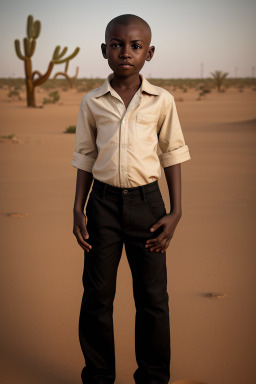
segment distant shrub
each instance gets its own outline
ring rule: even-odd
[[[15,134],[9,134],[11,135],[4,136],[0,136],[0,138],[5,139],[10,139],[14,138]]]
[[[211,92],[211,88],[206,84],[203,84],[198,87],[198,88],[200,91],[199,95],[201,96]]]
[[[48,94],[49,98],[44,98],[43,100],[43,104],[47,104],[51,103],[53,104],[57,102],[60,98],[60,95],[58,91],[56,90],[57,91],[53,91]]]
[[[21,99],[20,94],[18,90],[13,89],[12,91],[11,89],[7,95],[9,98],[17,97],[20,101]]]
[[[76,133],[76,127],[77,126],[73,125],[71,126],[70,126],[67,128],[66,129],[64,132],[65,133]]]
[[[181,90],[185,93],[186,93],[188,89],[187,88],[185,85],[182,85],[178,88]]]

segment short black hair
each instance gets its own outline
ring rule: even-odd
[[[128,25],[132,23],[130,22],[134,22],[142,24],[149,32],[150,36],[150,41],[152,36],[150,25],[149,27],[149,25],[145,20],[140,17],[136,15],[130,14],[124,14],[114,18],[107,24],[105,32],[105,41],[107,41],[107,36],[109,31],[114,24]]]

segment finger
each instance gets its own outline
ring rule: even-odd
[[[77,241],[78,243],[82,249],[88,253],[90,251],[89,244],[88,245],[87,243],[88,247],[84,246],[78,239]]]
[[[153,232],[163,225],[163,222],[160,220],[154,224],[150,229],[150,232]]]
[[[87,248],[91,248],[90,249],[93,247],[85,241],[82,236],[79,230],[78,232],[77,230],[76,235],[77,239],[81,244]]]
[[[161,252],[164,253],[167,249],[169,245],[170,241],[170,239],[167,239],[165,247]]]
[[[89,238],[89,234],[87,230],[87,227],[86,226],[82,226],[84,227],[80,228],[80,231],[84,239],[88,239]]]
[[[166,235],[163,233],[161,233],[161,234],[154,238],[150,239],[149,238],[146,242],[146,247],[148,247],[148,246],[157,244],[157,243],[162,241],[165,237]]]
[[[163,249],[165,244],[165,242],[163,241],[153,246],[151,246],[149,250],[152,251],[156,251],[158,249]]]

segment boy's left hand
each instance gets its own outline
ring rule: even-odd
[[[163,229],[160,235],[159,235],[155,238],[150,239],[146,241],[146,243],[145,247],[150,249],[148,250],[153,251],[154,251],[163,253],[168,247],[171,239],[172,239],[175,229],[181,217],[181,214],[171,213],[164,216],[153,225],[150,229],[151,232],[153,232],[159,228],[159,227],[163,226]]]

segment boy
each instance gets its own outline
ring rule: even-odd
[[[150,46],[151,32],[149,25],[138,16],[128,14],[119,16],[110,21],[106,28],[105,43],[101,46],[103,55],[113,72],[101,87],[87,93],[82,99],[78,117],[75,148],[72,165],[78,169],[76,191],[74,206],[74,223],[73,232],[84,251],[83,293],[79,323],[79,338],[86,365],[81,372],[82,382],[88,384],[112,384],[115,380],[115,361],[113,323],[113,302],[115,294],[117,271],[124,243],[133,281],[133,290],[136,309],[135,332],[135,350],[138,367],[133,376],[136,384],[167,384],[170,378],[170,335],[166,261],[166,251],[181,216],[181,174],[180,163],[190,159],[189,151],[182,133],[173,96],[164,89],[152,85],[139,73],[145,62],[152,59],[156,47]],[[160,163],[164,169],[170,195],[171,211],[167,214],[158,183],[161,174]],[[84,207],[93,179],[94,183],[86,207],[87,224],[84,212]],[[163,152],[157,156],[157,143]]]

